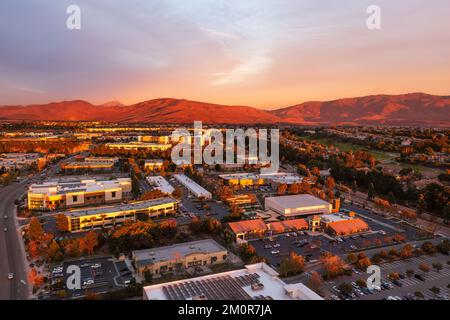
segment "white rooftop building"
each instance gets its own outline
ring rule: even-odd
[[[149,286],[143,288],[143,299],[146,300],[323,300],[323,298],[301,283],[291,284],[287,284],[280,279],[277,272],[264,263],[258,263],[256,264],[248,265],[241,269],[189,279],[165,283]]]
[[[185,187],[198,198],[210,199],[212,198],[212,194],[194,181],[187,177],[186,175],[182,174],[175,174],[174,176],[176,180],[180,183]]]
[[[318,214],[328,214],[332,212],[332,206],[330,203],[308,194],[302,194],[298,195],[294,195],[274,197],[269,197],[265,198],[265,210],[271,210],[287,218],[309,215]]]
[[[160,176],[147,176],[146,179],[150,185],[161,191],[162,193],[170,195],[171,194],[176,190],[173,187],[164,177]]]

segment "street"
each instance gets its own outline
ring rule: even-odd
[[[16,226],[15,208],[14,201],[18,198],[25,192],[26,181],[20,183],[16,183],[0,189],[0,212],[1,216],[0,223],[1,232],[0,237],[0,299],[5,300],[24,300],[29,298],[30,292],[27,277],[27,267],[21,243],[22,239]],[[10,272],[14,273],[14,278],[9,281],[8,276]],[[3,218],[7,214],[7,219]],[[7,228],[6,232],[3,230]]]

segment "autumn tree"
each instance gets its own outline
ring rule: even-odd
[[[304,268],[305,261],[304,257],[299,255],[294,252],[291,252],[290,256],[282,261],[280,265],[279,270],[280,273],[282,277],[292,276],[300,273],[303,272]]]
[[[43,238],[44,233],[42,225],[37,217],[32,217],[29,224],[28,231],[28,236],[30,240],[39,240]]]
[[[33,284],[34,287],[38,287],[42,285],[44,281],[44,278],[38,274],[37,270],[33,267],[30,271],[28,275],[28,279],[31,284]]]
[[[58,231],[63,232],[67,232],[69,229],[69,222],[65,214],[58,214],[56,217],[56,226]]]
[[[317,271],[313,271],[312,273],[311,271],[311,277],[309,281],[309,287],[313,290],[317,292],[320,292],[322,288],[323,284],[323,280],[321,276]]]
[[[405,259],[406,259],[411,257],[413,252],[413,248],[410,244],[406,244],[408,245],[403,246],[402,251],[401,249],[400,256]]]
[[[284,195],[286,192],[288,187],[287,186],[284,182],[283,184],[279,184],[277,190],[277,194],[280,195]]]
[[[430,267],[429,265],[425,263],[422,263],[419,265],[419,269],[424,272],[428,272],[430,271]]]
[[[345,272],[345,264],[344,262],[339,256],[330,254],[331,253],[325,253],[321,258],[322,263],[323,263],[327,278],[332,278],[342,274]]]

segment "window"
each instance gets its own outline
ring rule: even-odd
[[[78,201],[78,197],[79,196],[76,195],[72,196],[72,198],[73,202],[77,202]]]
[[[111,194],[112,198],[115,198],[116,197],[116,193],[114,190]]]

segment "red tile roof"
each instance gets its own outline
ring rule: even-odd
[[[235,222],[228,223],[229,228],[236,234],[241,233],[247,233],[252,232],[263,231],[267,230],[267,226],[266,225],[262,219],[257,219],[253,220],[247,220]]]
[[[290,220],[275,222],[269,224],[269,229],[273,231],[274,232],[280,233],[285,232],[292,230],[299,230],[308,229],[308,224],[306,220],[304,219],[296,219],[294,220]]]
[[[328,224],[328,227],[332,229],[336,234],[341,235],[350,234],[360,232],[368,229],[369,227],[367,223],[361,219],[357,218],[358,219],[344,220],[332,222]]]

